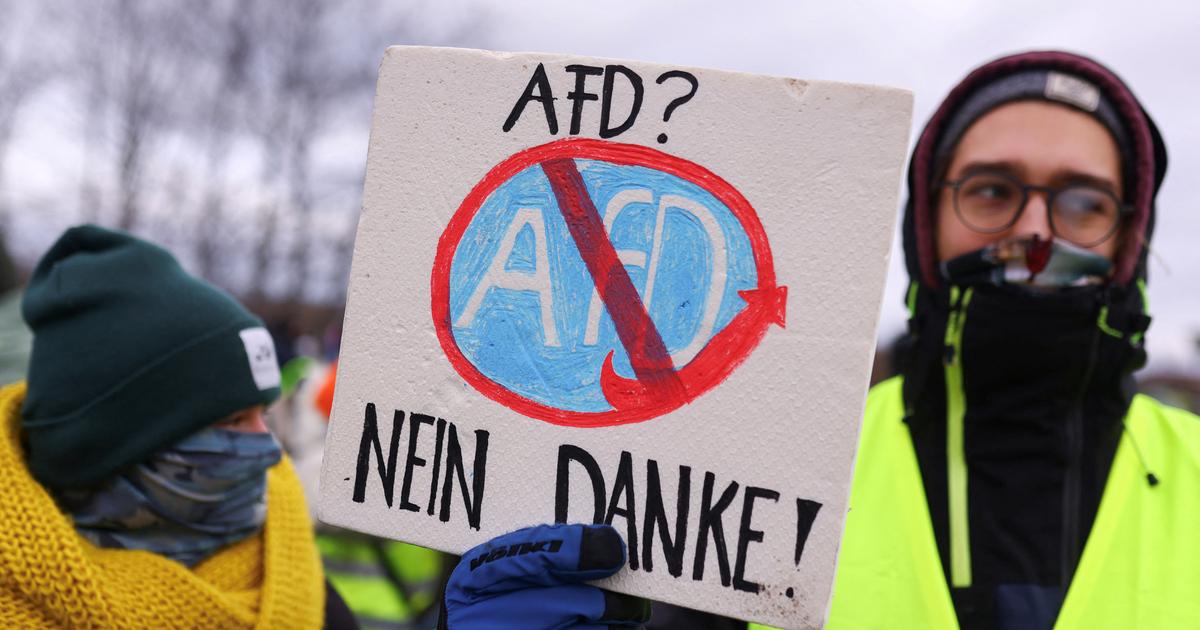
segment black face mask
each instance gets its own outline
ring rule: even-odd
[[[943,562],[949,558],[947,463],[948,365],[959,369],[965,440],[962,447],[969,471],[970,538],[974,585],[968,589],[952,589],[960,611],[975,610],[986,617],[998,584],[1024,584],[1046,589],[1053,599],[1065,592],[1099,504],[1133,389],[1132,372],[1145,361],[1140,338],[1147,324],[1137,288],[1122,288],[1106,283],[1108,260],[1091,252],[1063,244],[1021,239],[993,245],[943,263],[944,289],[918,288],[909,332],[898,349],[898,364],[904,375],[905,409]]]

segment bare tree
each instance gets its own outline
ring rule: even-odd
[[[201,275],[260,297],[307,301],[312,286],[346,279],[353,234],[341,229],[357,212],[365,157],[333,165],[320,151],[331,134],[366,134],[376,70],[385,45],[397,43],[464,43],[479,34],[482,16],[446,18],[432,0],[347,0],[335,3],[322,0],[211,0],[193,3],[166,3],[155,0],[39,0],[48,8],[48,27],[71,52],[64,83],[78,104],[74,125],[82,165],[78,182],[64,184],[62,206],[77,206],[83,218],[178,240]],[[0,71],[0,157],[4,156],[4,100],[18,92],[4,89],[6,79]]]
[[[234,3],[214,3],[202,6],[208,11],[196,21],[203,36],[200,41],[210,44],[202,58],[211,60],[211,85],[215,93],[222,97],[207,99],[201,107],[201,119],[197,129],[204,151],[203,199],[194,234],[198,265],[201,275],[212,278],[219,274],[218,263],[223,253],[222,238],[225,210],[229,195],[229,171],[226,164],[235,137],[239,130],[239,105],[246,92],[254,46],[254,25],[250,15]]]
[[[186,53],[177,34],[188,27],[186,17],[170,4],[136,0],[96,0],[92,2],[60,5],[59,16],[77,46],[73,66],[84,105],[84,171],[80,199],[85,218],[99,219],[105,207],[103,189],[111,191],[116,217],[114,223],[122,229],[132,229],[139,222],[144,198],[148,163],[154,159],[157,142],[173,122],[172,117],[183,96],[178,88],[187,83],[184,60]]]
[[[35,9],[31,5],[0,3],[0,239],[6,234],[11,212],[8,202],[6,186],[6,160],[20,110],[41,86],[49,79],[52,65],[28,39],[28,23],[37,16],[32,15]]]

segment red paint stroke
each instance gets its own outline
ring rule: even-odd
[[[721,382],[738,367],[761,340],[771,322],[784,327],[787,290],[787,286],[758,288],[738,292],[748,305],[735,316],[731,322],[715,335],[696,357],[677,373],[685,388],[684,403],[689,402]],[[636,379],[626,379],[618,375],[613,368],[613,354],[611,350],[604,362],[601,373],[601,387],[609,403],[617,410],[643,408],[657,410],[654,415],[660,415],[683,405],[659,395],[645,383]]]
[[[776,286],[770,246],[760,220],[746,199],[726,181],[699,165],[648,147],[589,139],[569,138],[534,147],[515,153],[488,172],[465,198],[439,239],[431,276],[431,306],[436,333],[446,356],[460,376],[485,396],[523,415],[558,425],[581,427],[601,427],[645,421],[681,407],[721,383],[750,355],[772,323],[784,327],[787,287]],[[749,238],[759,286],[738,293],[748,303],[688,364],[675,372],[675,378],[668,380],[659,373],[664,366],[648,335],[654,326],[633,322],[634,347],[640,347],[646,354],[635,363],[627,342],[622,338],[638,378],[624,379],[612,369],[613,352],[607,356],[600,376],[602,389],[613,410],[598,412],[579,412],[555,408],[526,398],[489,379],[464,356],[453,335],[449,303],[449,279],[453,256],[462,237],[481,206],[496,189],[528,167],[572,159],[588,159],[629,166],[641,166],[676,176],[705,189],[731,211]],[[585,254],[581,245],[583,259],[595,258],[608,286],[614,276],[627,275],[621,265],[612,267],[605,254]],[[622,309],[604,302],[615,323],[618,311],[631,310],[636,321],[646,312],[638,294],[636,303],[622,296]],[[600,241],[589,233],[582,238],[571,233],[578,244]],[[672,383],[677,381],[683,387],[681,394]],[[612,248],[606,234],[602,241]]]
[[[630,278],[609,237],[573,159],[556,159],[543,162],[541,166],[549,181],[564,219],[625,349],[638,381],[662,396],[678,399],[683,393],[683,387],[678,378],[668,350]]]

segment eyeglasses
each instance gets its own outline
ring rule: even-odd
[[[1072,184],[1060,187],[1029,185],[1006,173],[977,172],[952,181],[945,181],[940,186],[952,189],[955,212],[964,225],[976,232],[995,233],[1005,231],[1014,225],[1027,205],[1031,190],[1046,194],[1049,226],[1053,234],[1082,247],[1091,247],[1106,241],[1116,230],[1122,216],[1132,212],[1132,208],[1120,201],[1110,190],[1089,184]]]

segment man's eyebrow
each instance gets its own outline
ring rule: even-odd
[[[1053,182],[1059,185],[1076,184],[1084,184],[1094,186],[1116,194],[1117,190],[1117,183],[1106,177],[1101,177],[1069,169],[1065,169],[1055,173],[1052,179]]]
[[[975,161],[969,162],[962,166],[960,170],[960,177],[980,172],[1003,172],[1008,174],[1017,175],[1023,172],[1021,166],[1014,162],[1001,160],[999,161]]]
[[[1109,178],[1095,175],[1068,168],[1064,168],[1054,172],[1049,182],[1054,185],[1083,184],[1095,186],[1116,193],[1118,189],[1117,183]],[[1019,163],[1004,160],[996,161],[977,161],[969,162],[962,166],[960,170],[959,178],[982,172],[998,172],[1019,177],[1024,173],[1024,168]]]

